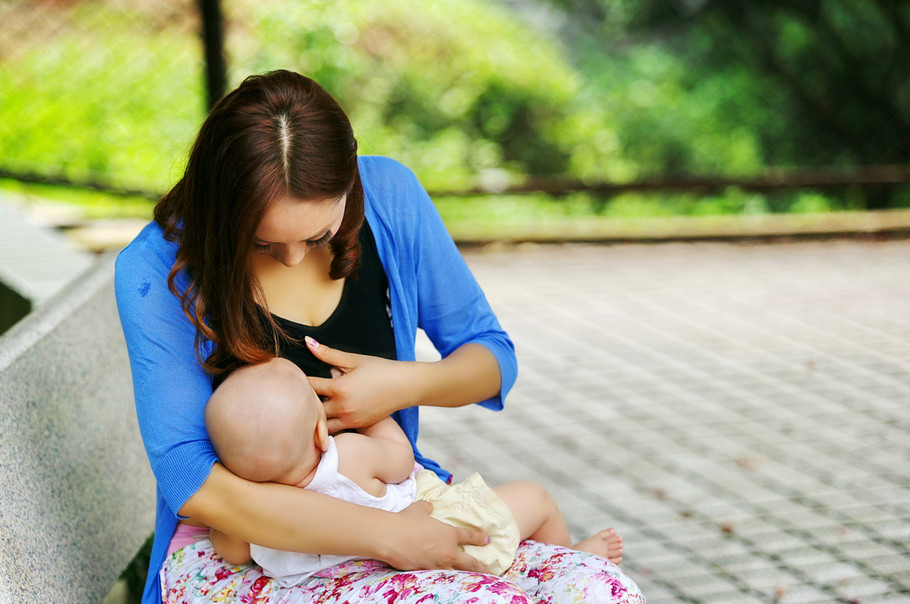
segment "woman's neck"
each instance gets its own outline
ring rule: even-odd
[[[332,258],[331,249],[327,246],[310,251],[300,263],[292,267],[288,267],[265,255],[254,256],[253,270],[262,288],[269,311],[273,314],[304,325],[317,326],[325,322],[332,314],[340,301],[344,285],[344,279],[333,280],[328,276]]]

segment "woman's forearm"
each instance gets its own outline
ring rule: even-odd
[[[269,483],[254,483],[238,478],[219,464],[215,464],[211,473],[202,486],[180,509],[180,514],[201,522],[237,539],[275,549],[311,553],[348,555],[382,559],[387,547],[381,541],[386,534],[393,531],[398,520],[395,514],[354,504],[299,488]]]
[[[468,343],[458,348],[447,357],[439,361],[423,363],[416,363],[415,378],[412,382],[418,404],[445,407],[458,407],[482,401],[499,394],[501,386],[501,378],[499,366],[495,356],[487,347],[476,343]]]
[[[452,526],[429,517],[431,505],[426,502],[416,502],[400,513],[393,513],[357,505],[304,489],[270,483],[252,483],[236,477],[219,464],[215,464],[204,484],[180,509],[180,514],[202,522],[237,539],[271,548],[297,552],[356,556],[381,560],[400,570],[427,569],[457,569],[478,572],[488,572],[482,564],[458,548],[460,544],[484,545],[489,540],[478,530]]]

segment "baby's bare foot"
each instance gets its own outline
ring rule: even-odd
[[[573,548],[577,550],[594,554],[606,558],[612,563],[617,565],[622,562],[622,553],[623,551],[622,538],[617,534],[615,529],[611,528],[599,532],[592,536],[575,544]]]

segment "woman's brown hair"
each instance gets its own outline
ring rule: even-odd
[[[251,267],[255,232],[269,204],[281,198],[322,201],[348,195],[343,221],[330,243],[333,256],[329,277],[336,279],[351,276],[360,260],[359,232],[363,219],[363,191],[357,164],[357,145],[350,122],[336,101],[312,79],[283,70],[250,77],[216,104],[201,127],[182,178],[158,203],[153,212],[167,239],[178,243],[177,257],[168,280],[171,291],[180,298],[184,312],[196,328],[196,349],[206,370],[216,374],[240,364],[260,362],[276,354],[274,336],[270,337],[261,320],[265,301]],[[205,359],[201,359],[202,342],[207,339],[214,343],[214,352]],[[188,277],[186,289],[180,292],[175,279],[182,270]],[[275,335],[281,332],[267,312],[263,313]]]

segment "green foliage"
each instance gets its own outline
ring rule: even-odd
[[[606,29],[612,23],[614,28],[606,35],[616,43],[602,44],[602,31],[570,41],[586,84],[591,89],[587,93],[599,102],[603,113],[609,116],[614,126],[615,145],[620,147],[621,167],[618,180],[634,179],[660,174],[712,174],[735,176],[755,174],[765,165],[761,128],[775,119],[767,104],[775,101],[749,73],[737,65],[692,68],[672,39],[630,38],[624,29],[632,26],[616,17],[604,16]],[[685,44],[705,44],[706,40],[690,39]]]
[[[49,201],[66,205],[79,211],[73,213],[81,219],[91,220],[123,218],[136,218],[151,219],[154,203],[151,199],[52,185],[29,184],[9,179],[0,179],[0,190],[8,193],[10,198],[23,199],[27,202],[36,202],[41,203]]]
[[[154,538],[154,533],[147,538],[147,539],[127,567],[122,573],[120,579],[126,582],[127,590],[127,594],[130,603],[137,603],[141,602],[145,583],[147,578]]]
[[[394,156],[413,168],[429,190],[516,183],[535,175],[557,175],[618,182],[669,174],[753,175],[767,165],[868,161],[868,147],[837,143],[838,128],[818,131],[818,117],[799,105],[800,96],[773,70],[763,69],[760,34],[765,33],[774,58],[836,102],[836,111],[858,119],[848,129],[881,128],[881,103],[893,107],[895,118],[906,121],[910,98],[905,65],[873,58],[892,55],[901,40],[876,7],[838,1],[795,7],[750,0],[741,16],[723,2],[683,3],[667,0],[549,0],[568,20],[561,38],[523,22],[518,15],[489,0],[391,0],[381,3],[359,0],[299,2],[224,0],[232,85],[252,73],[287,67],[312,76],[336,96],[351,116],[363,152]],[[0,165],[7,168],[106,180],[121,186],[162,191],[175,181],[205,110],[197,27],[190,4],[174,0],[150,4],[100,0],[90,3],[67,3],[58,9],[65,24],[14,37],[0,31]],[[868,202],[860,198],[781,195],[749,205],[735,191],[696,203],[671,195],[625,195],[613,200],[586,198],[587,211],[616,212],[718,212],[860,206]],[[851,61],[869,66],[856,88],[869,92],[894,83],[892,95],[867,110],[836,84],[832,73],[844,73]],[[40,20],[48,5],[17,2],[17,10]],[[882,149],[893,150],[903,130],[894,126]]]
[[[236,75],[282,67],[297,69],[322,83],[349,112],[364,152],[396,156],[414,169],[429,187],[470,186],[478,175],[489,170],[503,170],[520,179],[524,174],[560,174],[570,170],[576,150],[593,138],[593,131],[577,132],[572,139],[565,136],[578,111],[574,96],[579,84],[577,75],[563,60],[557,46],[490,3],[473,0],[445,4],[430,0],[393,1],[380,3],[348,0],[340,2],[307,2],[289,8],[286,3],[238,3],[236,9],[247,25],[242,36],[251,40],[268,40],[269,44],[240,44],[232,59]],[[607,125],[601,115],[597,125]]]
[[[181,60],[181,55],[194,53],[198,41],[180,32],[143,30],[115,10],[84,6],[70,15],[70,20],[81,25],[62,29],[49,38],[0,63],[0,161],[7,168],[66,175],[76,179],[99,178],[135,187],[160,188],[173,178],[203,113],[199,67]]]
[[[235,84],[247,75],[277,68],[295,69],[313,77],[335,95],[350,114],[364,153],[393,155],[411,166],[429,187],[467,187],[487,172],[518,181],[528,174],[593,173],[620,150],[609,143],[611,126],[604,114],[576,102],[579,79],[554,42],[521,24],[512,14],[480,0],[451,3],[417,0],[378,3],[361,0],[296,3],[237,0],[225,3],[231,81]],[[68,26],[54,30],[23,52],[0,59],[0,161],[5,167],[114,181],[121,185],[162,190],[174,181],[203,114],[198,39],[181,19],[146,27],[118,2],[76,4],[66,15]]]
[[[743,2],[656,0],[548,0],[548,4],[562,10],[569,21],[566,37],[585,79],[602,88],[613,110],[622,112],[624,99],[629,109],[619,115],[624,159],[651,173],[723,173],[731,175],[753,173],[764,166],[898,164],[910,162],[910,12],[906,3],[839,0],[782,3],[770,0],[750,0]],[[872,194],[860,202],[871,207],[900,204],[897,188],[889,195]]]

